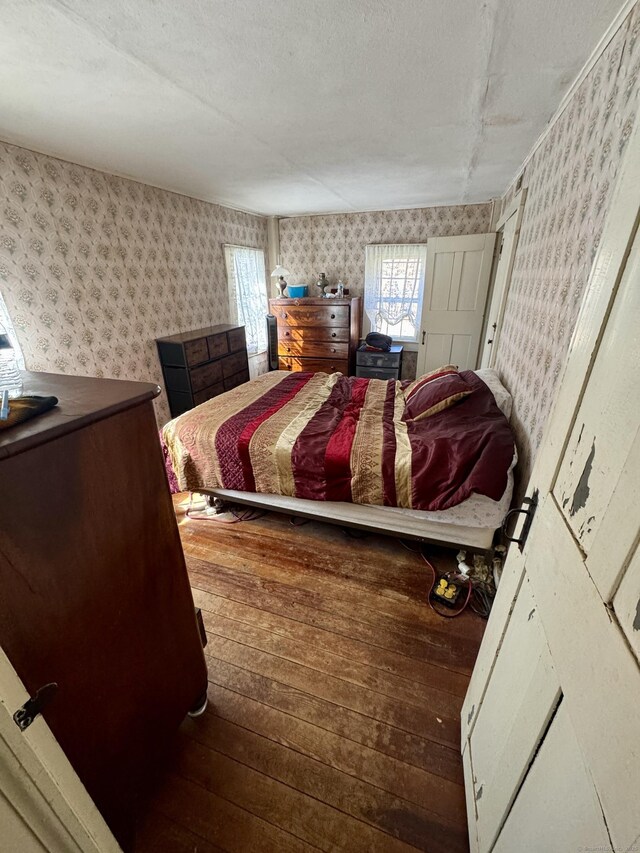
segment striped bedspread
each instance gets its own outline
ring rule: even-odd
[[[451,408],[416,423],[403,421],[404,401],[401,382],[362,379],[335,374],[271,372],[211,400],[169,422],[161,432],[169,478],[173,491],[221,488],[318,500],[342,501],[428,510],[444,510],[461,502],[475,492],[497,500],[503,495],[514,450],[513,435],[487,386],[471,371],[462,374],[475,391]]]

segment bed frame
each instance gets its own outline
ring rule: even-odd
[[[461,547],[478,551],[487,551],[491,549],[495,533],[495,528],[470,527],[446,522],[437,522],[420,517],[419,510],[400,511],[391,507],[364,505],[344,502],[316,501],[272,494],[265,494],[223,489],[199,490],[199,493],[230,503],[235,503],[295,516],[320,520],[342,526],[452,547]]]

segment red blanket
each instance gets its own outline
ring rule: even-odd
[[[471,371],[462,373],[474,392],[450,408],[416,423],[402,421],[404,402],[401,383],[322,374],[268,374],[208,402],[168,423],[162,433],[173,489],[177,490],[228,489],[288,495],[300,498],[398,506],[424,510],[443,510],[459,504],[475,492],[498,501],[506,488],[508,471],[514,455],[513,437],[507,421],[484,382]]]

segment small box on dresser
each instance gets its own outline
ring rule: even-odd
[[[160,338],[156,341],[171,413],[174,417],[208,400],[249,380],[248,360],[244,327],[224,324]]]
[[[310,297],[306,298],[272,298],[269,303],[270,311],[277,319],[279,369],[283,370],[353,374],[355,367],[355,351],[358,344],[360,332],[360,297],[333,299]]]

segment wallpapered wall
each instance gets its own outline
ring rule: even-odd
[[[291,272],[289,283],[306,283],[310,285],[309,295],[316,295],[314,284],[320,272],[325,272],[333,286],[341,278],[350,290],[350,295],[363,295],[365,252],[365,245],[373,243],[424,243],[428,237],[484,233],[490,230],[492,204],[480,204],[329,215],[319,215],[284,218],[279,221],[280,263]],[[403,361],[403,378],[415,377],[416,353],[405,351]]]
[[[640,70],[640,5],[636,5],[526,166],[523,183],[528,191],[496,365],[506,386],[514,395],[513,423],[519,446],[521,483],[526,483],[554,397],[557,382],[564,363],[619,168],[638,108],[638,77]],[[512,186],[503,200],[503,206],[514,195]]]
[[[112,377],[162,382],[154,338],[229,320],[226,274],[222,247],[225,242],[267,249],[266,219],[193,199],[0,143],[0,288],[16,330],[28,369],[83,375]],[[164,393],[156,403],[159,422],[170,419]]]

